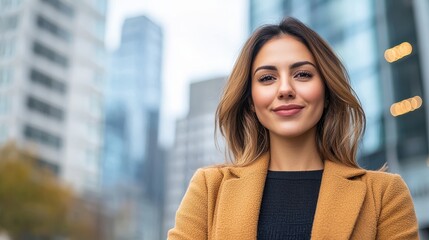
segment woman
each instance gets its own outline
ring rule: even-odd
[[[356,162],[356,153],[359,140],[365,128],[365,115],[350,85],[345,68],[325,41],[316,33],[294,18],[286,18],[278,25],[267,25],[256,30],[246,43],[229,78],[225,91],[217,110],[217,123],[226,140],[232,159],[232,164],[199,169],[195,174],[177,212],[175,227],[169,231],[169,239],[369,239],[418,239],[418,228],[412,200],[408,189],[399,175],[361,169]]]

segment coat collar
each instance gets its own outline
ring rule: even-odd
[[[270,157],[267,152],[249,165],[244,167],[231,167],[227,168],[229,175],[228,179],[224,182],[218,197],[217,223],[216,224],[215,239],[256,239],[259,213],[268,167]],[[349,239],[353,229],[366,193],[366,186],[364,182],[354,180],[355,178],[365,174],[366,170],[349,167],[326,159],[324,166],[324,170],[312,231],[312,238],[317,239]]]
[[[366,183],[354,179],[365,174],[366,170],[346,166],[332,161],[326,160],[324,165],[324,169],[315,216],[313,224],[312,234],[312,238],[319,239],[350,239],[356,221],[358,216],[366,194]]]
[[[227,178],[224,182],[219,192],[218,199],[217,214],[213,239],[256,239],[259,213],[268,166],[269,160],[269,154],[264,154],[252,163],[244,167],[228,167],[224,173],[224,179]]]

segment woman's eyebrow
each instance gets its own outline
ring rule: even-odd
[[[298,61],[300,62],[296,62],[290,65],[289,68],[292,69],[297,68],[301,66],[306,65],[308,64],[313,66],[313,67],[317,69],[315,65],[316,64],[311,63],[313,62],[305,61]]]
[[[294,63],[289,66],[290,69],[294,69],[307,64],[311,65],[315,68],[317,69],[315,65],[315,64],[311,63],[313,62],[307,61],[299,61]],[[275,66],[271,65],[264,65],[255,69],[253,76],[255,75],[257,71],[265,69],[266,70],[277,70],[277,68]]]
[[[265,69],[266,70],[276,70],[278,69],[274,66],[270,65],[265,65],[261,66],[255,69],[255,70],[253,74],[254,75],[255,75],[257,71]]]

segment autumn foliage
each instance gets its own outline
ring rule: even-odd
[[[98,218],[97,211],[94,211],[73,194],[72,190],[59,181],[57,177],[51,172],[38,166],[30,153],[19,149],[13,144],[7,144],[0,148],[0,231],[6,232],[13,240],[30,239],[100,239],[98,235],[97,222]]]

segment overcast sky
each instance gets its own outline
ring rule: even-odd
[[[216,76],[227,75],[230,71],[247,34],[248,5],[246,0],[184,0],[180,1],[168,0],[110,0],[107,21],[107,35],[106,39],[108,50],[113,50],[117,48],[120,38],[120,33],[123,20],[127,17],[145,14],[164,29],[164,61],[162,78],[163,84],[163,102],[161,112],[161,142],[165,145],[173,144],[174,124],[176,119],[184,117],[188,110],[188,88],[190,82],[203,80]]]

